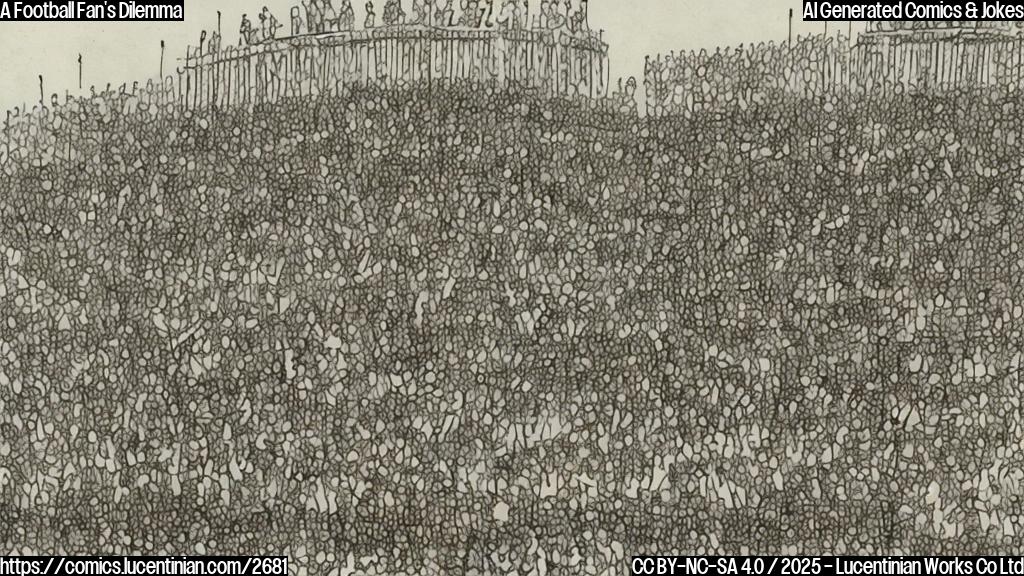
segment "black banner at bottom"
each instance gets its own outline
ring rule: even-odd
[[[729,557],[707,556],[677,557],[667,556],[644,556],[631,558],[630,573],[635,576],[834,576],[901,575],[973,576],[1024,576],[1024,557],[1016,556],[997,557],[987,556],[932,557],[910,556],[869,557],[803,556],[740,556]]]
[[[43,557],[0,557],[0,576],[130,576],[153,575],[236,576],[284,576],[288,574],[288,558],[275,556],[249,557],[194,556],[165,557],[95,556],[88,557],[68,556],[47,556]]]

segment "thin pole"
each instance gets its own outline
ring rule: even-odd
[[[197,84],[196,88],[197,96],[197,108],[201,99],[205,105],[206,94],[205,92],[206,84],[206,77],[205,79],[206,68],[203,63],[204,57],[203,47],[207,36],[206,30],[203,30],[201,34],[198,53],[197,52],[198,59],[196,71],[197,71]]]
[[[161,39],[160,46],[161,51],[160,56],[160,78],[162,83],[164,76],[164,61],[165,45],[165,41]]]
[[[79,83],[79,90],[82,90],[83,84],[83,57],[79,52],[78,57],[79,79],[78,85]]]
[[[67,158],[69,162],[72,158],[73,134],[73,129],[69,124],[68,137],[68,145]],[[70,102],[70,96],[67,90],[66,93],[66,104]]]
[[[222,33],[221,26],[222,15],[221,11],[217,11],[217,15],[218,19],[217,18],[218,26],[217,28],[218,36],[221,36],[221,31]]]
[[[789,9],[789,24],[788,43],[791,47],[792,41],[793,16],[793,9]]]
[[[40,105],[45,107],[44,84],[43,76],[39,75],[40,98]]]

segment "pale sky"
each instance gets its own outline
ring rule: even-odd
[[[223,13],[223,30],[227,42],[236,42],[241,14],[246,12],[254,20],[264,2],[247,0],[186,0],[186,22],[81,23],[77,22],[36,23],[0,22],[0,109],[6,110],[26,102],[31,106],[39,98],[38,75],[42,73],[48,101],[50,93],[77,92],[77,54],[84,55],[84,87],[139,81],[143,85],[147,79],[158,76],[161,38],[167,42],[166,72],[170,72],[188,44],[197,45],[201,30],[215,28],[218,9]],[[635,0],[631,1],[591,0],[590,27],[604,29],[609,44],[612,78],[635,76],[640,82],[645,54],[785,39],[788,32],[788,9],[794,9],[794,35],[823,31],[823,24],[800,22],[801,0]],[[264,0],[280,21],[286,24],[290,7],[300,4],[300,0]],[[362,23],[363,0],[354,1],[358,23]],[[385,0],[376,0],[378,16]],[[407,10],[411,0],[404,0]]]

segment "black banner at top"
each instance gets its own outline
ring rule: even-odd
[[[803,21],[918,21],[981,22],[1024,20],[1024,0],[836,0],[803,0]]]
[[[972,556],[950,557],[894,556],[882,557],[837,557],[833,556],[813,557],[774,557],[770,556],[724,557],[699,556],[687,557],[645,557],[633,557],[630,561],[630,573],[634,576],[855,576],[878,575],[997,576],[1024,576],[1024,557],[984,557]]]
[[[0,22],[9,21],[184,21],[184,0],[0,0]]]

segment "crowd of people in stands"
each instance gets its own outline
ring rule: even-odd
[[[652,553],[1003,553],[1019,545],[1024,461],[1019,393],[1022,258],[1019,142],[1024,105],[1018,95],[988,90],[973,97],[836,95],[810,99],[779,91],[744,107],[644,118],[612,101],[542,99],[527,92],[461,83],[441,89],[352,87],[340,96],[288,100],[253,110],[167,111],[115,90],[34,116],[0,147],[0,505],[0,543],[6,551],[132,554],[285,554],[309,574],[600,574],[624,569],[630,556]]]
[[[848,91],[852,81],[853,65],[847,38],[813,35],[798,38],[791,42],[772,42],[744,45],[709,52],[705,49],[658,55],[647,59],[645,66],[648,108],[655,115],[675,115],[747,105],[778,92],[788,92],[806,96]]]
[[[590,32],[588,17],[588,0],[579,0],[575,7],[572,0],[541,0],[538,14],[530,14],[529,0],[502,0],[497,7],[494,0],[461,0],[457,10],[453,0],[413,0],[408,13],[403,7],[403,0],[386,0],[379,24],[374,3],[370,0],[364,6],[363,29],[371,29],[378,26],[419,25],[443,27],[517,29],[538,28],[554,30],[563,29],[578,35]],[[349,31],[355,29],[356,17],[351,0],[340,0],[340,6],[336,9],[332,0],[302,0],[301,7],[295,5],[291,12],[291,35]],[[284,27],[266,6],[259,14],[259,25],[255,26],[247,15],[243,15],[239,32],[241,46],[264,43],[278,38],[279,30]]]

